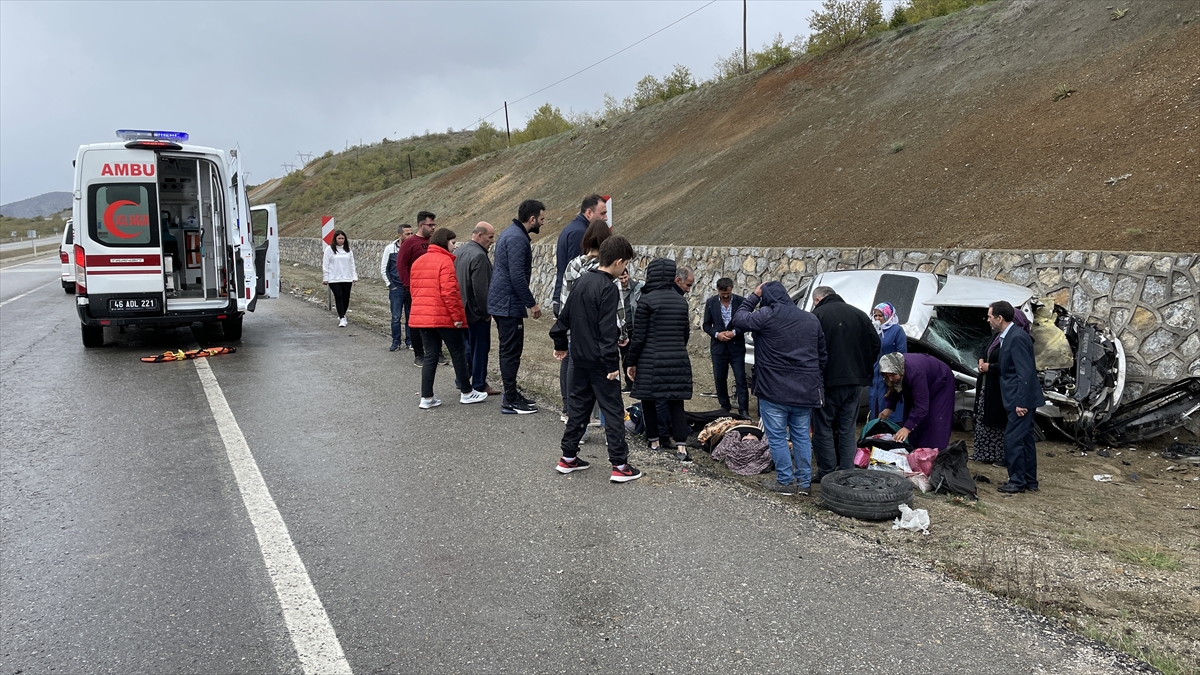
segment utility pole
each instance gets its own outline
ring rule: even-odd
[[[743,0],[743,73],[748,72],[748,60],[747,37],[747,0]]]
[[[506,137],[507,135],[506,147],[511,147],[511,132],[509,122],[509,118],[507,106],[507,102],[505,100],[504,106],[506,125]]]

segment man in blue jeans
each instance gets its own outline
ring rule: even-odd
[[[797,307],[780,282],[772,281],[760,285],[740,306],[733,316],[731,326],[754,334],[755,364],[754,392],[759,400],[759,411],[776,471],[776,477],[767,477],[764,482],[766,489],[785,494],[808,495],[812,476],[810,422],[813,410],[824,405],[823,375],[827,362],[826,342],[820,323],[815,316]]]
[[[401,243],[412,234],[412,226],[408,224],[400,224],[397,229],[398,235],[397,239],[386,246],[383,251],[381,263],[381,274],[389,291],[389,297],[391,316],[391,331],[392,341],[389,351],[395,351],[403,347],[407,350],[411,345],[411,339],[408,334],[407,324],[403,320],[409,308],[405,303],[405,290],[396,267],[396,261]],[[404,330],[404,341],[402,346],[401,340],[401,329],[402,323]]]

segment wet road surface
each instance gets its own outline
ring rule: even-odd
[[[564,477],[553,471],[562,425],[550,410],[531,416],[500,416],[497,401],[459,406],[448,367],[438,373],[439,409],[418,410],[419,373],[408,351],[387,352],[387,338],[353,327],[339,329],[329,313],[289,297],[259,303],[234,354],[196,361],[143,365],[141,356],[223,340],[200,329],[109,334],[105,349],[83,350],[72,296],[62,293],[53,259],[0,271],[0,672],[310,673],[685,672],[1127,672],[1112,653],[871,544],[797,516],[776,497],[717,479],[661,469],[625,486],[608,483],[602,443],[583,446],[594,469]]]

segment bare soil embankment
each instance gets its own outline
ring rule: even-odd
[[[840,517],[820,507],[819,486],[809,498],[792,500],[796,512],[916,557],[948,575],[1021,604],[1090,637],[1097,638],[1147,660],[1167,673],[1200,673],[1200,465],[1160,456],[1173,437],[1132,448],[1111,448],[1108,457],[1082,453],[1070,444],[1052,441],[1038,443],[1041,492],[1004,497],[994,489],[1006,479],[1005,469],[971,462],[970,470],[991,482],[978,482],[980,501],[973,503],[937,496],[917,495],[914,507],[928,510],[932,521],[929,536],[891,530],[891,523],[873,523]],[[704,489],[714,481],[737,481],[757,491],[757,479],[737,477],[699,451],[693,451],[697,463],[688,468],[663,453],[650,453],[638,439],[630,438],[633,462],[646,473],[645,483],[681,489]],[[551,320],[527,320],[526,343],[519,380],[546,409],[543,414],[558,415],[558,367],[548,335]],[[411,368],[412,351],[387,352],[390,318],[386,289],[372,278],[355,284],[349,316],[353,324],[377,334],[381,357],[395,364],[383,368]],[[687,403],[688,410],[716,409],[716,400],[698,394],[713,391],[706,336],[696,330],[689,346],[697,396]],[[320,269],[299,266],[283,268],[284,294],[310,301],[314,311],[326,311]],[[589,441],[582,450],[586,459],[603,464],[606,457],[602,441]],[[552,462],[559,438],[530,439]],[[490,377],[497,382],[495,340]],[[420,398],[415,386],[407,399],[414,407]],[[1096,482],[1092,476],[1110,474],[1113,482]],[[1182,432],[1180,440],[1197,444],[1200,440]],[[438,387],[450,388],[448,369]]]
[[[594,128],[578,129],[478,159],[342,203],[333,213],[355,238],[389,238],[396,222],[411,221],[419,209],[430,209],[462,235],[479,219],[506,225],[522,198],[540,198],[552,216],[543,239],[571,219],[582,196],[594,191],[614,195],[614,225],[635,243],[738,246],[857,246],[1200,251],[1200,4],[1190,0],[1129,0],[1125,17],[1113,21],[1104,3],[1060,0],[999,0],[980,7],[894,31],[848,49],[719,83]],[[316,235],[319,213],[286,224],[285,235]],[[1058,102],[1050,100],[1061,84],[1073,92]]]

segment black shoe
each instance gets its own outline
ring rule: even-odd
[[[1002,493],[1009,494],[1026,493],[1026,488],[1014,484],[1010,482],[997,487],[997,490]]]
[[[770,491],[787,495],[791,495],[795,493],[795,488],[791,485],[784,485],[778,482],[778,481],[774,476],[768,475],[762,481],[762,485]]]
[[[538,408],[537,403],[531,399],[518,392],[517,397],[518,402],[523,404],[528,407],[536,409]]]
[[[423,367],[424,356],[420,355],[414,355],[414,361],[413,365],[417,367]]]
[[[443,366],[450,365],[450,361],[448,357],[443,353],[439,355],[438,364]]]
[[[513,414],[524,415],[537,413],[538,409],[519,401],[513,403],[503,402],[500,407],[502,414]]]
[[[389,350],[391,352],[397,351],[400,347],[400,343],[396,342],[393,342],[390,347]]]

